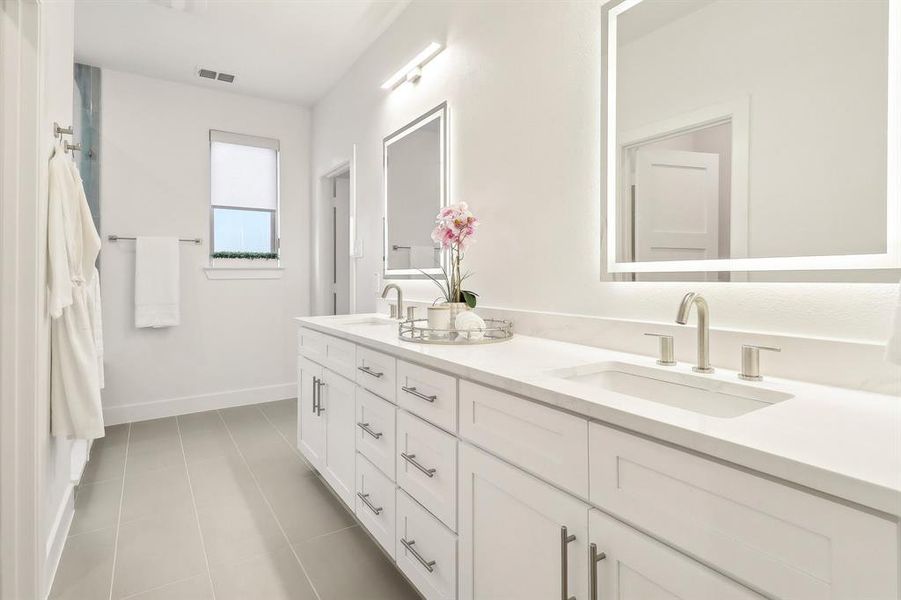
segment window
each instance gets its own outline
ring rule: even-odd
[[[279,142],[275,140],[210,130],[211,206],[211,254],[213,258],[277,258],[279,246],[278,225],[279,175]]]

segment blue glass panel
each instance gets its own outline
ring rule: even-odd
[[[221,208],[213,208],[214,252],[228,251],[243,252],[273,252],[272,235],[272,213],[268,211],[263,211]]]

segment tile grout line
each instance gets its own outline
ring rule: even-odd
[[[287,436],[279,429],[260,407],[257,408],[263,417],[282,439],[288,444],[291,449],[302,461],[304,465],[310,467],[308,462],[300,452],[296,445],[291,443]],[[311,473],[314,471],[310,468]]]
[[[199,575],[194,574],[184,578],[169,582],[163,584],[149,589],[133,593],[123,597],[119,600],[128,600],[144,594],[162,589],[172,585],[174,585],[188,581],[198,576]]]
[[[125,488],[124,488],[126,477],[132,425],[129,422],[127,432],[122,477],[121,482],[120,497],[117,515],[114,545],[108,599],[112,600],[115,578],[115,574],[117,565],[119,537]]]
[[[323,477],[312,467],[297,448],[282,431],[278,429],[261,408],[257,407],[263,416],[300,459],[309,470],[308,476],[315,477],[322,483],[327,484]],[[304,543],[347,530],[360,525],[351,509],[338,499],[334,492],[331,492],[339,502],[340,507],[349,513],[354,520],[354,524],[332,531],[317,535],[302,541]]]
[[[299,543],[308,543],[313,541],[317,541],[323,538],[343,532],[356,528],[361,526],[355,522],[351,525],[347,526],[302,540],[303,541]]]
[[[200,539],[202,552],[206,569],[207,578],[210,585],[210,591],[212,595],[212,600],[216,599],[215,587],[213,583],[209,561],[204,538],[200,522],[199,512],[197,506],[189,469],[184,448],[183,438],[180,426],[179,418],[176,415],[175,420],[184,467],[191,497],[193,511],[195,518]]]
[[[285,531],[269,500],[263,490],[256,475],[251,468],[243,452],[240,448],[231,431],[220,410],[215,411],[218,416],[236,449],[246,469],[248,470],[255,485],[286,542],[291,552],[314,593],[317,600],[321,600],[321,597],[317,589]],[[263,412],[257,406],[257,410],[262,414]],[[270,426],[271,422],[266,419]]]

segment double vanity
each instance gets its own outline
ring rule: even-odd
[[[378,315],[298,318],[298,447],[402,572],[427,599],[515,599],[642,600],[647,598],[828,600],[888,600],[900,597],[901,438],[897,398],[777,379],[749,382],[727,369],[701,375],[685,365],[661,366],[652,358],[520,335],[502,344],[457,347],[421,345],[398,341],[398,322]]]

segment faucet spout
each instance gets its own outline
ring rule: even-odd
[[[683,325],[687,324],[692,306],[697,306],[698,322],[698,357],[697,366],[693,367],[694,371],[701,373],[713,373],[714,369],[710,366],[709,357],[709,308],[705,299],[697,293],[689,292],[683,298],[677,312],[676,323]]]
[[[391,316],[398,318],[402,318],[404,308],[403,301],[403,296],[402,289],[396,284],[392,283],[387,285],[386,285],[382,293],[381,297],[385,299],[388,295],[389,291],[393,289],[397,292],[397,302],[396,315]]]

